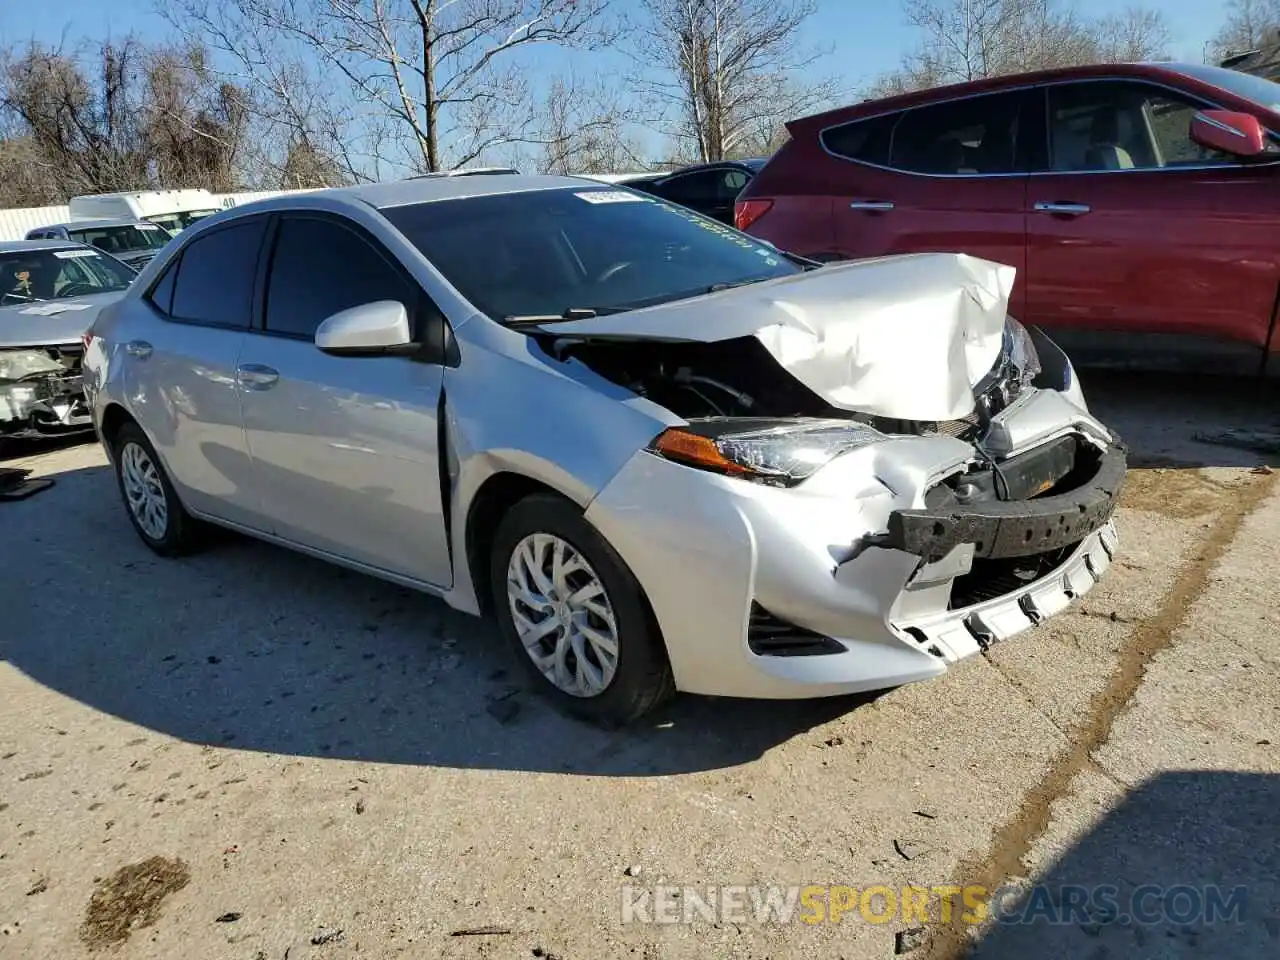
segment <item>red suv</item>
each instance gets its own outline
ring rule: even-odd
[[[968,253],[1017,267],[1018,279],[1010,309],[1015,316],[1051,329],[1056,339],[1084,359],[1136,360],[1146,365],[1185,365],[1189,357],[1195,368],[1280,372],[1280,337],[1275,334],[1280,281],[1280,84],[1217,67],[1164,64],[1086,67],[999,78],[864,103],[788,123],[791,139],[738,197],[736,226],[783,249],[822,261],[936,250]]]

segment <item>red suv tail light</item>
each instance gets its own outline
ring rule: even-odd
[[[745,231],[774,205],[774,199],[748,199],[735,202],[735,225],[737,229]]]

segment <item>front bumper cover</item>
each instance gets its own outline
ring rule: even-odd
[[[942,559],[960,544],[973,544],[975,558],[1023,557],[1051,551],[1077,542],[1106,525],[1115,511],[1126,473],[1126,449],[1115,442],[1101,454],[1095,475],[1087,482],[1065,494],[1019,500],[991,501],[969,504],[952,504],[930,509],[899,510],[890,514],[885,545],[934,561]]]

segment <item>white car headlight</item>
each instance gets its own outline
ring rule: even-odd
[[[808,418],[780,420],[749,418],[718,418],[692,421],[685,427],[668,429],[656,438],[649,449],[664,458],[720,473],[779,486],[791,486],[805,479],[836,457],[846,452],[886,438],[884,434],[864,424],[852,420]]]
[[[1031,335],[1024,326],[1012,317],[1007,317],[1005,326],[1003,350],[1005,355],[1017,371],[1020,379],[1025,383],[1030,383],[1042,370],[1041,362]]]

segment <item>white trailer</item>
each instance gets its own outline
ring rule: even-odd
[[[314,192],[314,189],[295,189],[291,190],[279,190],[236,192],[217,195],[223,210],[260,200],[268,199],[283,195],[308,192]]]
[[[46,206],[33,208],[18,208],[0,211],[0,240],[23,240],[29,231],[51,224],[65,222],[71,219],[69,206]]]
[[[175,234],[202,217],[218,212],[222,206],[217,196],[204,189],[176,189],[172,190],[142,191],[78,196],[70,199],[70,219],[127,218],[149,220]]]

